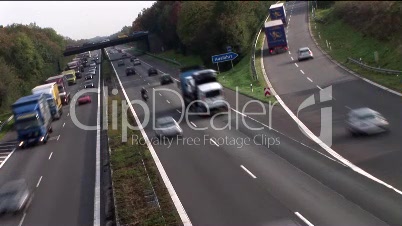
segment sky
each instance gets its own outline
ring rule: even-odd
[[[131,26],[134,21],[142,9],[151,7],[155,1],[73,1],[75,2],[63,1],[0,1],[0,25],[6,26],[13,23],[24,24],[28,24],[36,22],[37,26],[43,27],[52,27],[58,34],[69,37],[73,39],[87,39],[99,36],[108,36],[119,31],[125,26]]]

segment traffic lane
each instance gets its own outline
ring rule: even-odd
[[[325,210],[325,208],[321,211],[324,211],[327,218],[320,218],[321,222],[327,221],[327,225],[330,222],[335,222],[340,223],[340,220],[336,221],[334,220],[327,220],[332,218],[327,216],[331,214],[334,219],[342,218],[340,219],[346,220],[342,223],[349,222],[349,223],[354,222],[371,222],[371,225],[376,224],[376,220],[371,217],[365,212],[349,214],[354,211],[344,211],[346,212],[338,211],[334,211],[333,209]],[[226,137],[230,137],[238,139],[243,139],[250,138],[254,136],[245,137],[241,134],[231,134],[234,132],[226,130],[222,131],[220,135],[213,135],[220,132],[216,130],[209,129],[208,132],[201,137],[198,136],[202,141],[204,136],[221,138]],[[258,151],[250,150],[250,146],[247,146],[247,152],[237,151],[235,147],[229,146],[226,151],[229,156],[235,156],[240,152],[245,154],[241,157],[236,158],[240,162],[244,161],[244,159],[249,159],[251,158],[247,155],[251,152],[261,154],[263,155],[262,151]],[[298,203],[297,201],[297,197],[294,196],[295,200],[290,200],[288,204],[289,208],[293,207],[295,211],[305,208],[304,211],[308,212],[307,210],[313,211],[316,215],[314,216],[318,217],[321,215],[320,211],[312,210],[308,207],[299,204],[299,206],[295,207],[294,203]],[[191,123],[195,122],[198,128],[205,127],[211,126],[207,121],[203,120],[191,120],[190,124]],[[224,117],[220,117],[220,120],[218,120],[214,123],[221,125],[214,125],[219,128],[223,128],[226,124],[226,120]],[[356,205],[348,204],[347,208],[341,205],[346,205],[345,203],[341,204],[336,208],[345,209],[354,209]],[[292,148],[286,147],[285,150],[291,149],[294,153],[294,151],[300,152],[301,147],[298,147],[299,144],[295,142],[295,147]],[[250,160],[248,164],[254,167],[258,167],[261,165],[255,164],[254,160]],[[191,138],[190,134],[192,129],[189,131],[184,130],[185,137]],[[289,193],[296,194],[301,192],[292,190],[292,186],[289,186]],[[281,198],[284,197],[289,197],[289,194],[282,194],[282,197],[277,196],[275,197],[283,202]],[[321,200],[326,200],[327,195],[323,193],[323,197],[316,199]],[[317,200],[308,200],[303,204],[308,203],[317,202]],[[327,203],[317,203],[317,206],[323,205],[324,207]],[[182,127],[186,127],[189,125],[182,122]],[[176,121],[180,116],[176,112]],[[253,125],[253,128],[257,128],[257,125]],[[273,181],[271,177],[268,181]],[[220,149],[222,147],[220,143],[219,145]],[[270,190],[270,186],[264,188],[267,188]],[[273,171],[273,169],[269,169],[269,171]],[[341,196],[337,196],[337,198],[341,198]],[[233,128],[236,126],[232,124]],[[262,158],[259,156],[255,158]],[[163,96],[167,96],[165,93]],[[304,152],[308,152],[306,149]],[[261,164],[264,166],[267,164]],[[315,190],[310,188],[309,190]],[[268,134],[263,134],[266,136]],[[278,176],[281,178],[283,176]],[[241,126],[244,128],[244,125]],[[250,122],[247,123],[250,124]]]
[[[81,129],[76,126],[71,118],[72,113],[69,108],[66,115],[68,119],[60,136],[57,146],[52,148],[53,152],[49,160],[49,164],[44,166],[47,168],[44,172],[41,185],[37,190],[31,207],[24,220],[24,225],[60,225],[60,221],[65,225],[87,225],[91,223],[92,219],[91,214],[93,214],[93,197],[95,158],[95,151],[96,132],[92,131],[88,132]],[[96,112],[97,108],[96,102],[97,98],[94,94],[92,98],[93,103],[89,105],[84,105],[76,109],[75,114],[79,122],[91,126],[96,126],[96,117],[91,116],[88,112]],[[82,81],[78,81],[75,91],[81,87]],[[57,207],[55,207],[55,203],[62,203]],[[95,78],[96,83],[99,78]]]
[[[210,136],[215,138],[220,148],[236,161],[245,166],[257,177],[256,181],[260,184],[260,186],[279,200],[293,212],[300,212],[316,225],[385,225],[385,223],[379,220],[349,201],[339,194],[330,189],[281,158],[273,153],[282,151],[295,152],[308,152],[305,147],[300,147],[300,145],[280,136],[274,132],[266,129],[256,131],[252,131],[242,124],[239,129],[235,128],[236,119],[232,119],[232,129],[218,130],[208,130]],[[223,120],[218,120],[214,123],[217,128],[224,128],[227,123],[223,116]],[[204,122],[200,122],[197,126],[201,127],[209,125]],[[236,142],[230,140],[235,138]]]
[[[345,178],[345,183],[351,183],[351,186],[355,186],[355,187],[360,184],[353,183],[353,181],[356,181],[357,179],[356,175],[354,172],[349,170],[349,173],[351,174],[345,176],[345,175],[342,175],[343,178]],[[337,191],[341,191],[341,194],[348,194],[350,196],[351,191],[349,186],[348,189],[346,189],[342,187],[339,187],[339,186],[336,188],[337,189]],[[314,175],[314,171],[317,171],[317,168],[308,169],[308,172],[315,176],[314,177],[321,178],[321,179],[327,177],[327,175]],[[295,157],[294,156],[295,154],[290,153],[288,155],[285,156],[284,155],[280,155],[286,158],[286,159],[291,160],[292,162],[295,163]],[[311,162],[312,160],[310,160],[309,164],[300,163],[298,165],[301,169],[303,169],[303,165],[307,165],[307,166],[314,165],[314,164],[311,164],[312,162]],[[358,180],[359,181],[359,183],[367,183],[367,178],[361,178]],[[269,123],[267,121],[270,120],[267,117],[265,117],[266,118],[260,121],[266,121],[264,124],[269,125]],[[326,181],[327,183],[332,183],[332,186],[337,183],[334,180],[331,181],[328,181],[328,178],[327,181]],[[289,124],[288,122],[286,123],[287,120],[290,120],[285,118],[284,116],[283,122],[285,126],[286,124]],[[310,145],[310,150],[309,151],[314,153],[318,153],[314,151],[317,151],[317,149],[312,149]],[[378,191],[385,192],[383,191],[384,187],[383,186],[380,186],[380,188],[375,188],[378,189]],[[320,163],[322,160],[320,160],[318,159],[313,161],[317,165],[317,163]],[[361,202],[362,198],[358,194],[357,197],[359,197],[357,201],[359,202]],[[261,109],[257,107],[257,110],[255,110],[253,112],[261,112]],[[169,99],[177,98],[174,95],[169,98]],[[297,129],[295,127],[293,131],[300,131]],[[282,117],[274,117],[274,119],[282,118]],[[301,137],[303,138],[306,139],[304,136],[304,135],[301,134]],[[284,151],[282,151],[279,153],[278,154],[283,154],[284,153]],[[300,142],[300,140],[295,140],[296,142]],[[245,106],[240,103],[240,106]],[[322,155],[316,154],[317,156],[321,156]],[[239,98],[241,100],[246,98]],[[252,104],[248,106],[254,106]],[[273,125],[277,125],[275,122]],[[303,152],[303,155],[300,156],[303,156],[305,153]],[[273,114],[274,116],[277,116],[277,115]],[[260,116],[260,117],[264,118],[263,116]],[[323,150],[320,150],[321,152],[323,152]],[[368,180],[369,182],[372,182],[372,181]],[[364,198],[367,198],[367,196],[365,196]],[[261,126],[261,125],[259,125],[257,127]],[[292,128],[288,128],[292,130]],[[283,133],[283,134],[287,134],[287,133]],[[303,143],[301,143],[304,146],[304,144]],[[304,167],[304,169],[306,169],[306,167]],[[311,167],[307,167],[307,168],[311,168]],[[256,117],[256,116],[253,116],[253,117]],[[321,149],[318,147],[318,149]],[[320,166],[322,168],[322,165]],[[359,181],[359,180],[362,180],[362,181]],[[353,200],[353,197],[352,197],[352,200]],[[228,94],[226,96],[228,96]],[[296,162],[298,161],[296,160]],[[338,165],[338,163],[336,163]],[[167,92],[170,93],[170,92]],[[180,105],[180,104],[177,104]],[[305,152],[308,153],[308,152]],[[293,156],[293,159],[292,156]],[[304,161],[305,162],[306,160]],[[333,175],[333,172],[332,172]]]
[[[145,131],[154,144],[154,147],[166,170],[193,224],[206,225],[206,224],[223,225],[227,224],[234,225],[241,225],[248,224],[257,225],[266,223],[281,219],[295,218],[295,216],[280,204],[280,202],[265,192],[261,193],[262,190],[250,182],[250,177],[242,171],[239,164],[228,164],[228,156],[221,151],[218,147],[208,141],[201,145],[196,145],[189,143],[183,139],[177,139],[163,142],[155,138],[152,124],[145,127]],[[177,121],[180,116],[175,107],[164,101],[164,97],[156,96],[157,106],[155,113],[156,117],[165,116],[173,116]],[[183,130],[184,138],[189,139],[193,138],[202,140],[206,133],[195,131],[184,123],[180,123]],[[136,109],[141,122],[144,117],[140,110]],[[127,90],[127,95],[131,97],[136,95]]]
[[[226,164],[227,160],[225,155],[219,155],[219,148],[210,144],[199,146],[188,145],[182,144],[177,140],[172,146],[158,145],[154,146],[178,193],[193,223],[200,224],[228,224],[233,225],[256,224],[265,223],[280,219],[284,219],[295,218],[295,216],[285,208],[281,207],[280,203],[266,193],[259,193],[262,190],[246,181],[251,179],[241,171],[241,168],[236,165]],[[177,119],[179,115],[176,111],[176,107],[166,102],[163,97],[156,95],[157,108],[155,113],[156,117],[170,115]],[[186,137],[203,137],[203,134],[194,134],[194,131],[184,124],[182,124],[182,128]],[[139,94],[125,87],[127,94],[131,100],[139,98]],[[152,125],[145,127],[146,132],[151,140],[156,141],[152,127]],[[143,120],[144,116],[141,108],[134,107],[141,121]],[[222,186],[223,183],[230,186]],[[207,161],[209,166],[204,165]],[[245,194],[240,197],[238,194]],[[222,165],[226,166],[222,170]],[[241,178],[234,180],[232,178]],[[270,213],[268,218],[267,212]],[[217,183],[210,183],[214,181]]]
[[[398,135],[402,133],[402,129],[400,126],[401,108],[397,108],[402,104],[396,104],[389,107],[387,103],[378,101],[373,101],[384,91],[372,92],[365,92],[369,89],[355,89],[356,85],[344,83],[331,86],[335,100],[328,102],[318,103],[299,112],[299,117],[312,132],[318,136],[326,128],[321,128],[321,118],[317,116],[321,115],[321,109],[327,107],[332,109],[332,148],[344,157],[375,176],[400,189],[402,188],[401,175],[398,173],[401,168],[400,164],[394,160],[400,158],[402,151],[400,148],[402,143]],[[345,119],[350,107],[351,108],[367,107],[366,106],[382,113],[390,124],[390,133],[354,138],[346,129]],[[297,111],[296,107],[300,106],[301,102],[307,99],[310,94],[295,94],[291,95],[285,95],[281,98],[295,114]],[[395,95],[395,100],[391,99],[394,103],[401,102]],[[355,81],[361,83],[365,83],[362,81]],[[350,98],[352,96],[357,98]]]

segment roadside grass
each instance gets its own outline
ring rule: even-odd
[[[118,106],[116,115],[117,119],[117,128],[112,128],[112,120],[108,121],[108,128],[109,146],[111,150],[110,161],[113,172],[112,177],[118,217],[120,225],[180,225],[182,224],[174,205],[147,147],[140,132],[136,130],[127,129],[127,142],[122,142],[122,113],[121,104],[122,99],[119,95],[115,96],[111,95],[108,101],[108,115],[112,116],[113,111],[112,107],[114,102]],[[152,184],[160,205],[160,210],[156,203],[150,203],[151,198],[147,196],[152,194]],[[131,125],[135,125],[134,120],[129,110],[128,112],[128,120]],[[139,139],[132,139],[133,137]]]
[[[320,19],[324,19],[325,23],[314,22],[314,18],[311,18],[311,26],[313,35],[319,44],[332,58],[351,70],[352,70],[364,77],[399,92],[402,92],[402,74],[400,75],[385,74],[365,69],[355,64],[346,61],[348,57],[359,59],[361,58],[364,63],[370,66],[402,71],[401,56],[396,48],[389,42],[382,42],[370,37],[364,35],[356,31],[350,26],[335,18],[332,13],[332,8],[328,9],[316,10],[316,17]],[[374,53],[377,50],[379,58],[378,64],[375,62]],[[327,48],[327,40],[330,44],[331,48]]]
[[[185,56],[181,54],[175,53],[174,49],[160,53],[154,55],[168,59],[179,62],[182,66],[183,67],[197,65],[203,65],[203,63],[200,57],[198,56],[193,55]]]
[[[11,120],[10,122],[2,127],[0,133],[0,140],[2,140],[5,135],[10,131],[13,129],[14,125],[14,120]],[[0,121],[1,121],[0,125],[8,119],[12,114],[13,113],[5,113],[1,115],[0,116]]]

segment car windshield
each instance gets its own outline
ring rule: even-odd
[[[167,122],[161,123],[159,125],[159,128],[165,128],[174,127],[175,125],[175,123],[171,121]]]
[[[26,129],[38,127],[42,125],[42,124],[38,118],[36,117],[28,117],[30,118],[18,119],[16,121],[16,126],[17,130],[24,130]]]
[[[367,114],[365,115],[361,115],[357,117],[361,120],[365,120],[374,119],[377,117],[373,114]]]
[[[72,74],[68,74],[64,76],[68,79],[74,78],[74,75]]]
[[[215,90],[207,92],[206,91],[205,96],[206,98],[210,98],[215,97],[220,95],[220,90]]]
[[[301,53],[299,54],[304,55],[308,55],[309,54],[309,50],[304,50],[299,52]]]
[[[54,101],[53,97],[52,99],[48,99],[47,101],[50,107],[52,108],[56,106],[54,102]]]
[[[60,85],[58,85],[59,93],[61,93],[65,92],[64,89],[64,87]]]

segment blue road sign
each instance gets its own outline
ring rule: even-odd
[[[225,47],[227,48],[227,52],[232,52],[232,47],[230,46]]]
[[[238,54],[236,53],[231,52],[229,53],[228,53],[217,55],[212,56],[212,63],[218,63],[228,61],[235,60],[233,59],[237,58]]]

